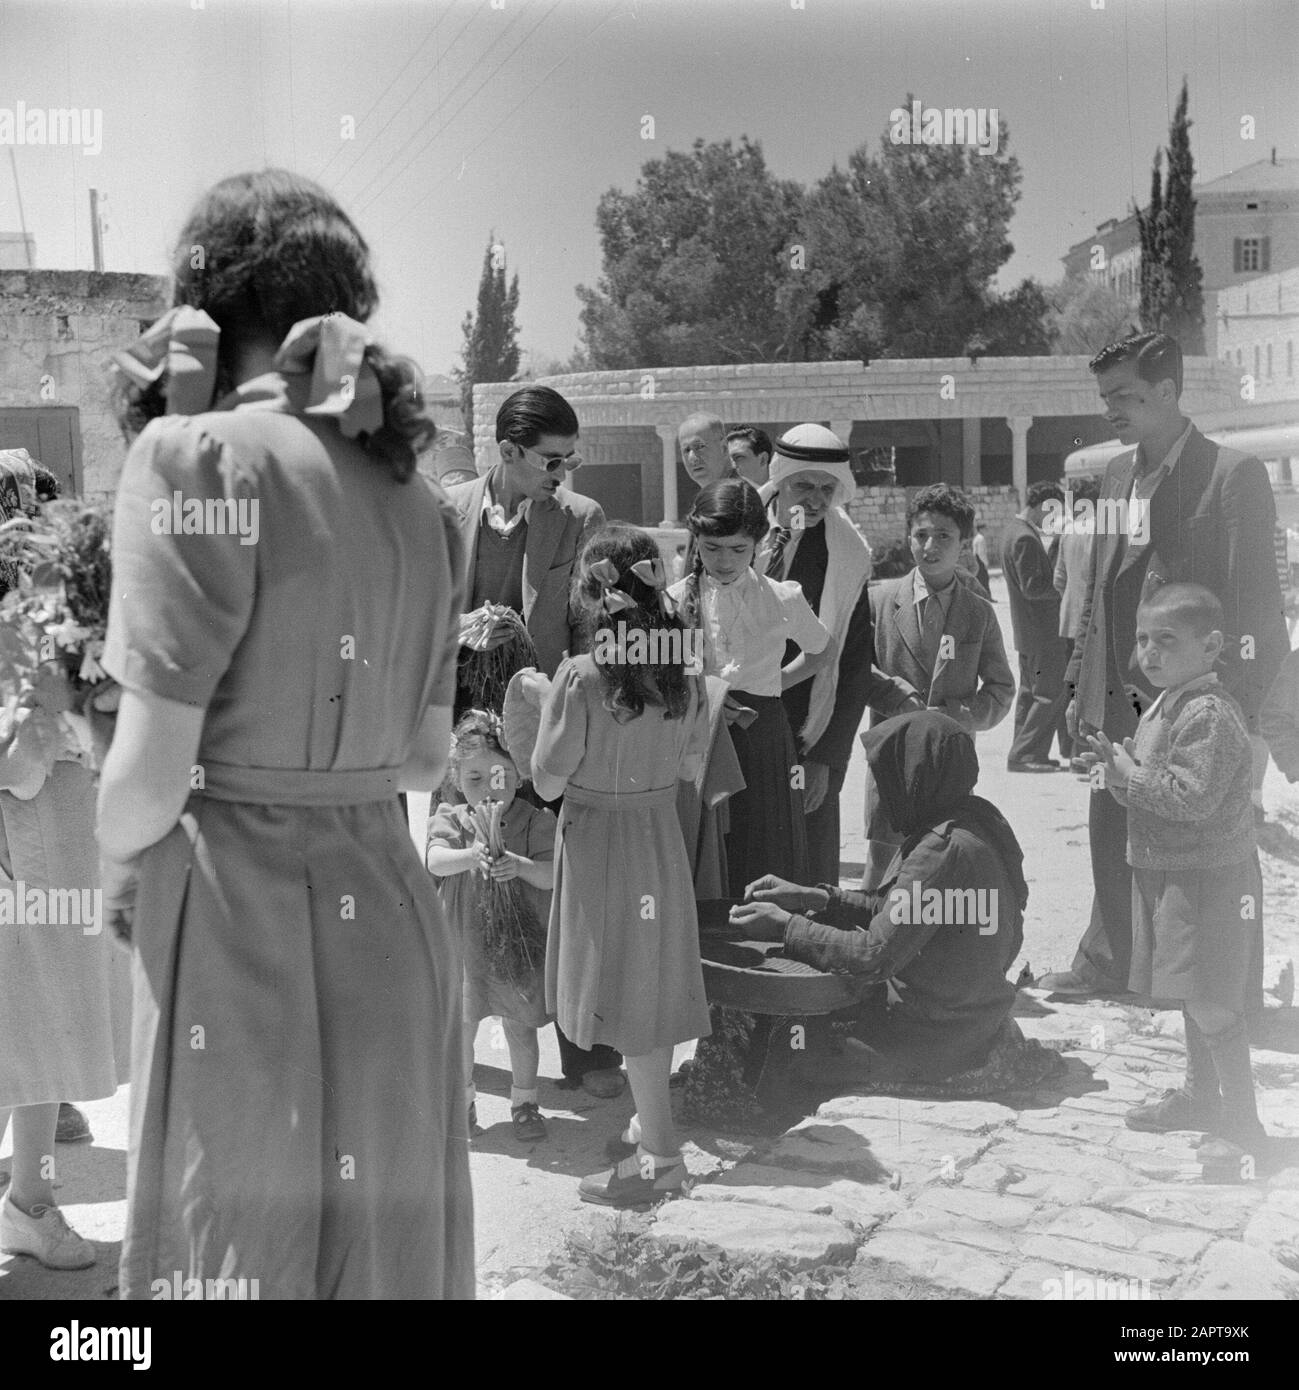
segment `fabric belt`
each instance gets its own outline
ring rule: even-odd
[[[677,785],[629,792],[603,792],[576,786],[570,783],[563,793],[565,805],[572,804],[599,808],[624,810],[676,806]]]
[[[390,800],[397,796],[401,768],[397,767],[370,769],[328,771],[249,767],[207,761],[200,763],[206,784],[194,793],[222,801],[253,804],[305,806],[340,806]]]

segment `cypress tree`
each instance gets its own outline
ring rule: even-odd
[[[1167,145],[1167,173],[1161,189],[1161,151],[1156,152],[1152,177],[1150,206],[1144,214],[1137,210],[1141,249],[1141,320],[1144,330],[1165,332],[1177,339],[1186,355],[1202,355],[1205,347],[1202,280],[1202,269],[1194,251],[1194,224],[1195,202],[1192,193],[1194,170],[1189,138],[1188,87],[1184,78]]]
[[[1162,284],[1164,272],[1162,248],[1163,221],[1162,217],[1161,152],[1157,148],[1152,173],[1150,203],[1146,213],[1136,209],[1141,250],[1139,315],[1143,328],[1149,330],[1153,328],[1163,299]]]
[[[1177,339],[1186,355],[1201,355],[1204,351],[1204,333],[1202,269],[1194,251],[1194,227],[1195,201],[1192,195],[1193,163],[1189,139],[1188,90],[1185,77],[1170,133],[1167,178],[1163,207],[1165,227],[1163,238],[1163,260],[1165,268],[1165,300],[1163,308],[1163,330]]]
[[[462,324],[464,366],[453,370],[461,386],[461,406],[467,430],[472,433],[473,423],[472,390],[476,383],[513,381],[519,369],[520,351],[517,341],[518,327],[515,318],[519,294],[517,273],[507,288],[503,248],[497,242],[493,231],[486,249],[478,291],[476,313],[467,313]]]

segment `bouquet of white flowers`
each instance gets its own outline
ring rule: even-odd
[[[0,602],[0,752],[13,764],[49,775],[56,760],[82,749],[95,766],[106,752],[119,690],[98,664],[104,649],[111,577],[109,546],[111,519],[107,506],[72,500],[40,504],[33,515],[19,515],[0,525],[0,566],[14,581]]]

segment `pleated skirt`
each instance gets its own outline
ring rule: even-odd
[[[157,1279],[257,1278],[261,1299],[466,1299],[474,1297],[472,1208],[461,1062],[461,959],[395,800],[345,806],[253,805],[195,797],[173,831],[143,854],[135,927],[135,992],[127,1230],[120,1264],[122,1297],[147,1300]]]

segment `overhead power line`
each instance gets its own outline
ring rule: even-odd
[[[506,56],[478,85],[424,142],[405,164],[374,194],[368,198],[360,210],[362,213],[389,189],[437,139],[453,123],[455,119],[472,101],[481,90],[504,68],[523,45],[552,14],[562,0],[554,0],[549,8],[519,40]],[[396,155],[393,160],[389,160],[387,165],[368,181],[366,185],[356,195],[358,199],[362,197],[365,191],[395,161]],[[471,74],[472,69],[456,85],[439,106],[430,116],[430,121]],[[483,56],[486,58],[493,48],[508,35],[508,28],[498,38]],[[510,28],[518,21],[516,17]]]
[[[351,162],[335,181],[336,185],[342,181],[365,155],[371,152],[378,139],[393,121],[408,105],[418,91],[436,72],[438,64],[436,60],[427,73],[419,80],[384,124],[357,149]],[[438,29],[451,10],[449,5],[439,17],[433,27],[357,125],[358,130],[362,129],[402,77],[436,35]],[[475,16],[472,12],[446,50],[448,54]],[[333,161],[343,150],[342,142],[316,176],[319,180]],[[491,1],[483,0],[479,12]]]
[[[624,7],[620,4],[608,12],[577,45],[575,49],[558,59],[507,113],[462,156],[460,166],[499,131],[531,98],[550,78],[556,70],[572,59],[594,36],[606,24],[621,13]],[[441,183],[451,176],[452,169],[448,169],[447,173],[440,179],[404,213],[400,214],[396,222],[390,225],[389,231],[395,230],[424,205],[437,191]]]

